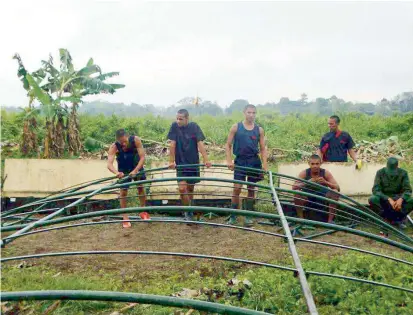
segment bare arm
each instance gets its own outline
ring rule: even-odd
[[[107,167],[109,171],[116,175],[118,174],[118,172],[115,168],[113,164],[114,162],[115,156],[117,152],[117,149],[115,144],[112,144],[109,149],[108,154],[108,158]]]
[[[357,154],[354,149],[349,149],[348,152],[350,156],[353,160],[355,162],[357,162]]]
[[[263,169],[266,171],[268,170],[268,166],[267,159],[268,155],[265,140],[265,136],[264,131],[262,127],[259,128],[260,136],[260,152],[263,165]]]
[[[294,190],[299,190],[303,188],[306,184],[305,182],[299,181],[295,181],[295,182],[292,188]],[[306,171],[304,170],[299,173],[298,178],[303,179],[305,179]]]
[[[199,151],[201,154],[203,158],[204,164],[209,164],[209,162],[207,154],[203,141],[198,141],[198,147]]]
[[[175,159],[176,145],[176,141],[172,140],[170,142],[169,163],[170,167],[175,164]]]
[[[139,161],[137,166],[136,167],[131,173],[132,174],[137,174],[143,167],[145,160],[145,151],[143,147],[142,143],[139,137],[135,136],[134,142],[135,140],[135,145],[137,149],[139,157]]]
[[[237,131],[237,124],[234,124],[231,128],[229,133],[225,147],[226,153],[226,157],[227,163],[228,165],[232,164],[232,154],[231,149],[232,151],[232,145],[234,138],[235,135]]]
[[[326,181],[327,181],[326,183],[329,188],[335,190],[340,191],[340,188],[337,182],[331,173],[332,172],[330,172],[326,170],[325,175]]]

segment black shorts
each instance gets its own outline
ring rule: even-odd
[[[235,167],[234,172],[234,180],[245,181],[255,183],[262,180],[263,178],[263,173],[261,172],[262,166],[261,159],[257,156],[253,157],[247,158],[242,158],[236,157],[235,161],[234,162],[235,166],[239,166],[243,167],[254,168],[258,171],[241,169]]]
[[[128,183],[134,181],[146,180],[147,179],[146,175],[144,171],[144,169],[143,169],[139,172],[138,172],[137,176],[133,177],[134,178],[129,178],[126,180],[122,181],[122,183]],[[126,175],[124,176],[128,176],[131,171],[120,171],[122,172]],[[127,188],[121,188],[124,189],[129,189]],[[143,173],[140,173],[141,172]]]
[[[176,176],[179,177],[200,177],[200,170],[199,166],[197,167],[193,167],[177,168],[176,172]],[[188,184],[195,184],[200,182],[200,180],[198,179],[191,179],[189,180],[185,180]],[[177,179],[178,182],[183,181],[183,180]]]

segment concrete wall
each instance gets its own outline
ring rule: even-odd
[[[5,164],[5,173],[7,177],[2,195],[9,197],[43,197],[71,186],[114,175],[105,168],[107,161],[99,160],[80,160],[6,159]],[[341,192],[352,197],[360,197],[364,200],[370,195],[376,171],[385,166],[380,164],[365,164],[361,170],[355,170],[354,164],[336,163],[324,163],[323,167],[331,171],[341,187]],[[196,192],[203,192],[204,195],[196,197],[204,199],[219,199],[221,198],[207,195],[216,193],[227,195],[232,195],[232,183],[202,182],[196,186]],[[168,186],[153,185],[150,190],[159,194],[152,199],[179,199],[176,181],[170,181]],[[296,177],[301,170],[308,168],[308,164],[302,163],[284,163],[279,165],[279,173]],[[201,172],[201,177],[209,177],[233,179],[232,172],[226,169],[210,168]],[[170,177],[175,178],[175,170],[155,174],[154,178]],[[117,194],[108,194],[96,198],[103,199],[118,198]],[[165,162],[151,164],[151,168],[167,166]],[[222,185],[219,189],[215,187],[201,187],[204,183],[208,185]],[[215,161],[215,164],[225,164],[225,161]],[[291,187],[282,182],[281,187],[286,188]],[[161,195],[162,191],[168,194]],[[96,185],[91,188],[100,187]]]
[[[3,196],[8,197],[35,197],[42,198],[66,188],[89,181],[96,180],[102,178],[113,176],[106,168],[107,161],[97,160],[33,159],[6,159],[5,164],[5,174],[7,174],[7,178],[4,185]],[[201,182],[196,185],[195,193],[201,193],[194,198],[199,199],[228,199],[232,194],[232,190],[233,184],[229,183],[215,182]],[[151,184],[151,192],[155,196],[148,198],[153,200],[172,199],[179,199],[178,187],[175,179],[169,182],[157,183]],[[233,175],[231,171],[227,169],[217,168],[212,168],[201,171],[201,177],[207,177],[233,179]],[[162,172],[158,172],[147,178],[176,178],[176,170],[167,170]],[[93,199],[111,199],[118,198],[118,193],[95,196]],[[168,163],[162,162],[151,164],[151,168],[165,167]],[[96,189],[109,183],[105,183],[86,188],[84,190]],[[226,161],[214,161],[215,164],[222,164]],[[222,187],[213,187],[209,185],[219,185]],[[225,196],[214,196],[214,194],[220,194]],[[245,191],[242,196],[246,195]]]
[[[99,160],[74,160],[52,159],[6,159],[4,173],[7,177],[4,186],[3,195],[7,197],[45,197],[50,194],[81,183],[107,177],[113,176],[113,174],[107,170],[106,165],[107,161]],[[98,199],[118,198],[118,195],[110,194],[102,195]],[[109,183],[105,183],[85,189],[96,189]]]

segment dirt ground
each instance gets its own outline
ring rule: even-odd
[[[120,223],[103,225],[78,227],[36,234],[20,238],[9,244],[2,251],[2,257],[53,252],[109,250],[132,250],[182,252],[232,257],[272,263],[294,267],[287,243],[281,238],[238,230],[216,227],[200,226],[172,223],[133,223],[131,228],[123,229]],[[29,262],[40,264],[59,270],[77,272],[90,267],[92,271],[125,272],[131,269],[139,270],[139,274],[146,279],[153,273],[160,274],[181,271],[185,273],[206,262],[204,259],[182,258],[148,255],[89,255],[85,256],[56,257],[36,259]],[[387,245],[349,234],[339,232],[332,235],[327,235],[316,239],[345,245],[354,246],[391,255],[400,251]],[[297,242],[298,251],[304,260],[314,257],[330,257],[338,255],[345,255],[348,251],[331,247]],[[208,260],[212,270],[224,268],[224,262]],[[275,232],[279,228],[256,224],[253,228]],[[215,222],[223,222],[224,218],[218,218]],[[247,267],[238,263],[239,268]],[[15,265],[19,262],[8,262]],[[322,232],[322,228],[315,231]]]

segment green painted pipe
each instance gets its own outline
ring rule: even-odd
[[[231,183],[236,183],[244,185],[246,184],[252,186],[261,188],[265,190],[270,190],[270,187],[254,183],[250,183],[243,181],[241,181],[226,179],[208,178],[196,177],[180,177],[176,178],[167,178],[155,179],[139,181],[131,183],[119,184],[111,185],[111,187],[108,187],[101,190],[102,192],[118,188],[129,187],[138,185],[142,185],[150,183],[166,182],[179,180],[191,180],[216,181]],[[327,201],[330,203],[343,206],[359,214],[364,215],[368,218],[372,220],[376,223],[378,223],[402,238],[413,244],[413,239],[412,239],[395,228],[381,220],[369,214],[359,210],[351,206],[320,196],[316,196],[312,194],[297,190],[291,190],[273,187],[277,190],[276,191],[294,194],[309,197],[315,197],[320,200]],[[68,194],[65,194],[64,197],[72,196],[72,193]],[[89,191],[85,191],[81,194],[91,193]],[[80,193],[74,193],[74,195],[78,195]]]
[[[46,226],[83,219],[107,215],[113,215],[127,213],[135,213],[145,211],[149,213],[154,213],[159,211],[172,213],[189,212],[195,212],[223,214],[232,214],[244,216],[250,216],[259,218],[274,219],[279,219],[279,215],[245,210],[239,210],[224,208],[209,207],[189,206],[184,207],[178,206],[152,206],[150,207],[136,207],[116,209],[98,211],[69,216],[52,220],[44,221],[38,224],[36,227]],[[375,235],[371,233],[333,224],[291,217],[286,216],[287,220],[292,222],[301,223],[312,226],[316,226],[350,233],[356,235],[365,237],[387,244],[391,245],[409,252],[413,253],[413,247],[390,239]],[[18,225],[20,226],[6,227],[1,228],[1,232],[4,232],[16,230],[23,228],[28,225]],[[11,236],[4,238],[5,240]]]
[[[308,275],[312,275],[321,276],[335,278],[352,281],[359,282],[366,284],[370,284],[378,286],[382,286],[388,288],[395,289],[411,293],[413,293],[413,289],[406,288],[402,287],[374,281],[362,279],[359,278],[346,276],[327,273],[318,272],[312,271],[308,271],[306,272]]]
[[[82,202],[98,193],[107,187],[106,185],[106,187],[102,187],[90,193],[78,200],[42,218],[35,222],[30,223],[20,230],[19,230],[13,234],[7,237],[7,239],[2,239],[0,243],[2,248],[8,243],[9,243],[20,236],[19,235],[41,225],[42,223],[52,219],[52,218],[57,216],[67,209],[77,204]],[[114,184],[109,184],[108,187],[112,186]]]
[[[151,220],[143,220],[137,217],[139,219],[134,219],[129,216],[130,220],[125,220],[132,223],[142,223],[146,224],[157,223],[169,223],[186,224],[188,223],[208,226],[219,227],[241,230],[251,232],[282,238],[286,238],[286,236],[281,234],[272,232],[239,226],[218,223],[199,221],[189,221],[178,218],[157,218],[151,217]],[[312,244],[316,244],[359,252],[383,258],[395,261],[401,263],[413,266],[413,262],[404,260],[394,257],[374,252],[340,244],[320,241],[315,241],[310,239],[294,237],[294,241],[299,241]],[[46,232],[78,227],[111,224],[118,224],[124,222],[121,216],[119,216],[119,220],[115,220],[94,222],[86,222],[69,225],[61,225],[56,227],[32,231],[21,234],[20,237]]]
[[[169,178],[153,179],[140,181],[136,181],[128,183],[120,184],[116,184],[102,190],[102,193],[114,190],[121,188],[128,188],[140,185],[163,182],[175,182],[179,179],[184,180],[194,180],[211,181],[218,182],[237,183],[245,185],[250,185],[256,187],[261,188],[266,191],[269,191],[269,187],[267,186],[249,182],[225,179],[212,178],[194,177],[180,177],[176,178]],[[44,199],[15,209],[21,209],[26,208],[30,206],[42,204],[45,202],[49,202],[63,200],[67,199],[68,197],[72,197],[81,195],[85,195],[94,192],[94,190],[84,190],[86,191],[66,193],[46,200]],[[215,187],[219,187],[219,185],[212,185]],[[224,187],[229,187],[227,186],[221,186]],[[11,214],[10,212],[6,214]]]
[[[140,185],[155,182],[174,181],[178,179],[166,179],[156,179],[134,182],[136,183],[129,183],[114,185],[113,184],[112,189],[132,186],[136,185]],[[367,215],[369,218],[374,220],[374,216],[372,216],[348,205],[331,200],[320,196],[316,196],[321,200],[328,201],[331,203],[347,207],[352,210],[357,212],[360,214]],[[285,190],[287,189],[276,188],[277,190],[300,195],[314,197],[314,194],[306,193],[301,191]],[[217,181],[217,178],[209,178],[193,177],[189,178],[185,177],[181,177],[182,180],[197,179],[209,181]],[[248,184],[248,182],[223,179],[219,179],[219,181],[227,182],[231,183]],[[263,189],[269,189],[269,187],[262,185],[254,184],[251,186],[259,187]],[[197,165],[185,165],[179,166],[179,168],[199,166],[204,166],[199,164]],[[388,225],[387,228],[397,234],[398,234],[398,230]],[[254,171],[258,169],[244,167],[237,167],[237,168]],[[167,170],[167,167],[158,168],[149,171]],[[309,181],[301,180],[312,185],[323,187],[323,186],[317,184],[311,183]],[[63,197],[73,196],[72,193],[66,193]],[[215,167],[227,167],[224,165],[212,165]],[[284,177],[295,179],[294,177],[284,175]],[[413,243],[413,239],[406,239],[409,241]],[[379,220],[381,224],[387,224],[380,220]],[[90,191],[86,191],[81,193],[84,194]],[[79,193],[75,193],[74,195],[79,195]],[[401,236],[405,238],[405,235]],[[274,173],[278,175],[280,174]]]
[[[72,193],[78,190],[89,186],[98,184],[108,180],[116,178],[117,177],[111,176],[113,177],[108,177],[92,181],[85,182],[78,185],[82,185],[82,186],[71,189],[68,191],[66,191],[68,188],[66,188],[56,193],[51,194],[47,197],[44,198],[39,201],[33,202],[26,205],[23,205],[19,207],[11,209],[11,210],[0,213],[0,218],[7,215],[12,214],[13,214],[29,207],[40,204],[55,201],[60,196],[54,196],[58,194],[60,195],[63,191],[63,195]],[[73,187],[77,185],[76,185],[69,187],[69,188]]]
[[[29,259],[33,259],[49,257],[63,257],[70,256],[93,255],[158,255],[162,256],[185,257],[204,259],[223,260],[223,261],[236,262],[283,270],[295,272],[298,271],[294,268],[261,262],[228,257],[207,255],[188,253],[153,251],[134,251],[130,250],[128,251],[86,251],[68,252],[46,253],[30,255],[2,258],[0,261],[4,262]],[[324,276],[353,281],[400,290],[406,292],[413,293],[413,289],[406,288],[398,286],[390,285],[385,283],[340,275],[305,270],[306,275]]]
[[[157,305],[182,308],[189,308],[212,313],[238,315],[258,315],[269,314],[253,310],[245,309],[228,305],[203,301],[199,300],[178,298],[167,296],[145,294],[121,292],[101,291],[73,290],[53,290],[45,291],[40,291],[0,292],[1,301],[41,300],[89,300],[96,301],[119,302],[125,302]]]
[[[165,256],[186,257],[206,259],[210,259],[242,263],[260,266],[289,271],[296,271],[296,269],[289,267],[249,260],[228,257],[188,253],[169,252],[153,251],[136,251],[130,250],[128,251],[86,251],[68,252],[46,253],[32,255],[28,255],[11,257],[1,258],[0,260],[2,263],[10,261],[22,260],[27,259],[37,258],[52,257],[67,256],[90,255],[112,255],[116,254],[125,255],[161,255]]]
[[[413,244],[413,239],[408,236],[394,227],[387,223],[383,220],[379,219],[378,218],[353,207],[336,201],[331,199],[326,198],[321,196],[316,196],[312,194],[297,190],[291,190],[279,188],[274,188],[278,192],[282,192],[304,196],[309,197],[315,197],[320,200],[326,201],[332,204],[344,206],[348,209],[354,211],[359,214],[364,215],[368,218],[379,224],[379,226],[385,227],[390,231],[391,231],[407,241]]]
[[[329,230],[325,231],[318,233],[311,234],[303,237],[301,238],[308,239],[313,239],[317,237],[328,235],[338,232],[337,230]],[[352,228],[353,228],[357,226],[357,224],[352,224],[348,226]]]
[[[336,209],[336,217],[345,218],[343,219],[348,219],[357,223],[366,225],[367,226],[377,230],[380,230],[384,227],[382,227],[377,224],[373,223],[373,224],[358,216],[354,214],[346,212],[346,211],[340,209]],[[328,211],[314,208],[307,206],[305,206],[305,208],[311,211],[327,214],[329,213]],[[284,201],[280,201],[283,206],[285,205],[293,207],[295,207],[294,203]],[[324,204],[316,203],[312,203],[318,205],[323,205],[324,207]],[[344,213],[348,215],[349,216],[345,216],[339,213]]]

